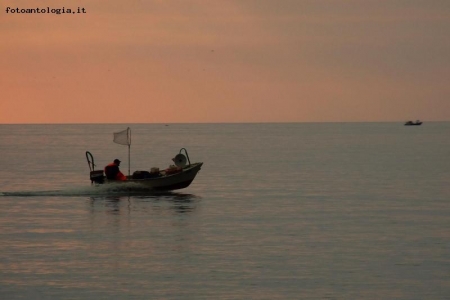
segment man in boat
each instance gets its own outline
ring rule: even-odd
[[[120,163],[122,162],[118,159],[115,159],[114,161],[106,166],[104,170],[105,172],[105,174],[108,180],[118,180],[122,181],[127,180],[127,178],[119,169]]]

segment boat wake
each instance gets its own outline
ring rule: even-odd
[[[104,185],[87,186],[56,190],[27,191],[10,191],[0,192],[0,197],[38,197],[42,196],[49,197],[57,196],[62,197],[68,197],[87,196],[91,197],[114,196],[150,196],[173,195],[178,193],[157,191],[139,184],[133,185],[128,183],[123,185],[119,184],[115,184],[114,186]]]

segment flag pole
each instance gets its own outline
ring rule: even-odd
[[[128,145],[128,175],[130,178],[130,145]]]
[[[128,126],[127,131],[128,129],[128,175],[130,178],[130,154],[131,138],[131,130]]]

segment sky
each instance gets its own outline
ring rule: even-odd
[[[446,0],[124,0],[0,0],[0,124],[19,123],[175,123],[256,122],[393,122],[420,119],[424,121],[450,121],[450,1]],[[84,7],[85,13],[16,13],[13,9],[71,9],[75,12]]]

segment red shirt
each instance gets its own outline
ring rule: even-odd
[[[106,175],[107,179],[114,180],[118,180],[122,181],[127,180],[127,177],[119,170],[119,166],[118,165],[114,163],[111,163],[107,165],[104,170]]]

